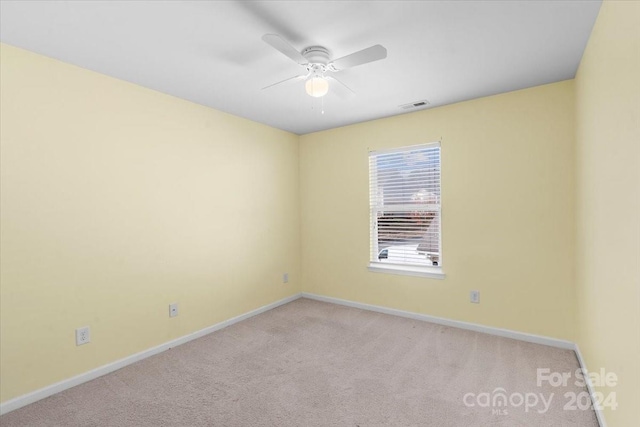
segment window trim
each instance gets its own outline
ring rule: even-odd
[[[393,264],[385,264],[373,262],[369,262],[368,271],[378,273],[383,273],[431,278],[438,279],[443,279],[446,277],[441,267],[416,266]]]
[[[439,232],[439,266],[428,266],[401,264],[393,264],[370,261],[366,269],[370,272],[422,277],[437,279],[441,280],[446,277],[443,268],[443,249],[442,238],[443,230],[442,187],[442,145],[441,140],[432,142],[400,147],[395,147],[368,151],[369,158],[374,155],[389,153],[397,153],[424,148],[431,148],[436,147],[440,148],[440,202],[439,219],[440,223]],[[369,238],[369,244],[373,244],[371,233],[372,224],[369,224],[370,233]],[[369,190],[371,187],[371,181],[369,181]]]

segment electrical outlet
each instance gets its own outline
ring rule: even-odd
[[[178,304],[176,303],[174,303],[169,305],[169,313],[170,317],[176,317],[178,314]]]
[[[82,327],[75,330],[76,334],[76,345],[78,346],[89,343],[90,341],[90,329],[87,325],[86,327]]]
[[[474,290],[470,292],[470,302],[473,303],[479,304],[480,302],[480,296],[479,291],[475,290]]]
[[[289,279],[289,275],[288,273],[284,273],[283,276],[282,281],[283,279],[283,283],[288,283]]]

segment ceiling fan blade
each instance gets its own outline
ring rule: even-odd
[[[333,76],[326,76],[326,79],[337,84],[332,85],[333,92],[341,98],[348,99],[352,98],[356,95],[354,91],[341,81]]]
[[[262,36],[262,40],[280,52],[294,61],[301,65],[306,65],[308,62],[306,58],[297,50],[292,46],[284,39],[280,36],[276,34],[266,34]]]
[[[328,64],[336,71],[338,71],[375,61],[383,59],[387,57],[387,49],[380,45],[376,45],[337,59]]]
[[[278,85],[289,82],[297,81],[305,79],[309,75],[299,75],[297,76],[291,77],[281,81],[272,84],[262,88],[262,90],[264,90],[272,87]]]

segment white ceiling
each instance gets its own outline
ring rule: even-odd
[[[0,1],[0,41],[204,105],[299,134],[306,133],[408,112],[398,105],[426,99],[432,107],[567,79],[574,77],[600,6],[600,1],[265,1],[258,2],[184,1]],[[321,100],[305,94],[303,82],[261,90],[264,86],[301,73],[301,67],[262,41],[261,36],[266,33],[278,33],[300,50],[311,45],[324,45],[337,58],[376,44],[384,45],[389,52],[386,59],[339,72],[337,76],[358,94],[345,101],[331,92]]]

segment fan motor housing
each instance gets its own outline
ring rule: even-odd
[[[311,46],[306,48],[302,51],[302,55],[312,64],[321,64],[326,65],[329,61],[329,50],[324,47],[320,46]]]

